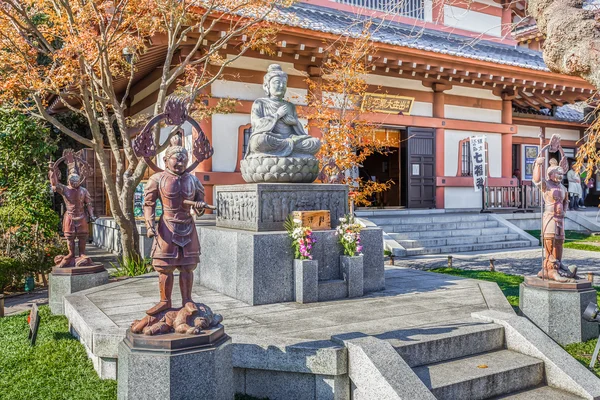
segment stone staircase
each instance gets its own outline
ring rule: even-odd
[[[520,248],[535,245],[529,236],[512,224],[505,221],[499,221],[498,215],[475,213],[441,213],[431,209],[428,213],[416,214],[401,211],[384,210],[371,212],[370,216],[360,212],[356,213],[359,218],[365,219],[382,228],[386,234],[404,249],[397,256],[413,256],[435,254],[443,254],[474,251],[496,250]]]
[[[544,399],[563,400],[580,399],[580,397],[549,386],[545,382],[544,364],[542,360],[504,348],[504,327],[490,323],[466,323],[449,329],[439,329],[440,333],[430,332],[426,329],[415,329],[415,334],[410,335],[410,339],[388,340],[394,348],[437,399]]]

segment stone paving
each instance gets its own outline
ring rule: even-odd
[[[541,268],[542,247],[538,247],[533,249],[496,252],[452,254],[454,268],[477,270],[489,270],[490,264],[490,257],[494,259],[495,269],[500,272],[519,275],[535,275]],[[581,276],[593,271],[595,284],[600,284],[600,252],[595,252],[571,249],[565,249],[563,261],[566,265],[577,265]],[[448,266],[448,255],[435,255],[437,256],[414,257],[395,259],[394,265],[421,270],[425,270]]]

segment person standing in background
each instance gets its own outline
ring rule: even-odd
[[[582,190],[582,194],[579,200],[579,208],[584,209],[586,208],[584,202],[585,204],[585,199],[588,193],[588,185],[586,181],[587,175],[587,162],[583,167],[582,173],[580,175],[580,182]]]
[[[579,206],[578,201],[582,194],[581,183],[581,179],[579,175],[574,171],[573,167],[575,162],[571,161],[569,164],[569,170],[567,174],[568,183],[569,201],[569,210],[573,210],[575,211],[579,210]]]

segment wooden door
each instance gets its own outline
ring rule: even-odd
[[[408,128],[408,146],[406,167],[408,182],[407,188],[408,208],[435,208],[435,193],[436,189],[435,174],[435,130],[431,128]]]

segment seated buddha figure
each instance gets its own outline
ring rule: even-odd
[[[251,113],[251,121],[252,131],[249,142],[246,158],[263,157],[313,157],[319,150],[321,143],[319,139],[309,136],[304,130],[298,118],[295,105],[283,99],[286,92],[288,77],[279,64],[271,64],[264,78],[263,87],[267,96],[254,101]]]

